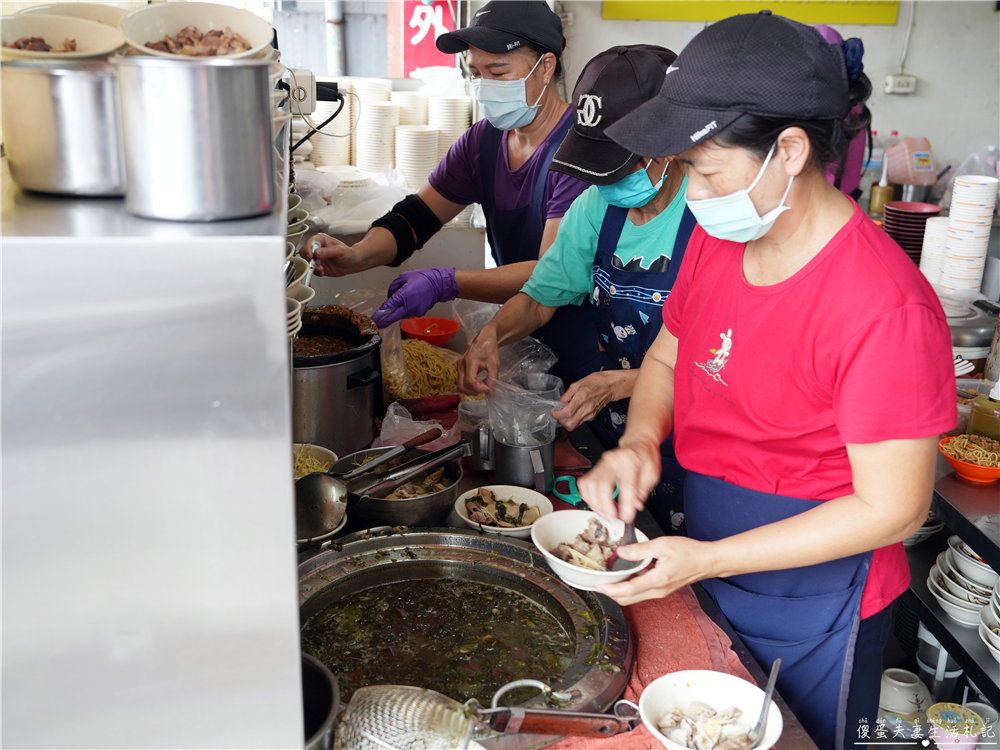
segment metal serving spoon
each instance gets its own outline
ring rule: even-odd
[[[767,715],[774,691],[781,662],[781,658],[776,658],[773,663],[765,690],[763,705],[759,719],[750,734],[751,742],[745,750],[751,750],[757,747],[761,742],[765,731]]]
[[[618,556],[618,550],[623,546],[637,543],[634,523],[626,523],[623,535],[618,546],[608,560],[608,570],[613,571],[621,571],[630,569],[641,564],[642,560],[636,561],[623,559]]]

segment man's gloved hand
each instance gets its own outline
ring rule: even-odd
[[[404,272],[391,283],[388,290],[390,296],[384,304],[371,316],[378,328],[384,328],[405,318],[423,315],[438,302],[454,300],[458,295],[458,288],[455,276],[455,268],[449,269],[424,269]]]

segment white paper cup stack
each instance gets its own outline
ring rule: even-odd
[[[985,176],[967,175],[956,177],[949,217],[945,256],[942,269],[941,285],[948,290],[980,290],[983,276],[992,221],[1000,180]]]
[[[362,114],[356,133],[358,144],[357,167],[364,172],[388,172],[393,166],[395,143],[395,130],[399,123],[399,105],[384,101],[369,104]]]
[[[356,77],[351,77],[350,80],[354,88],[354,92],[359,99],[354,103],[358,109],[358,113],[355,119],[358,125],[352,138],[352,159],[351,163],[357,165],[359,141],[359,133],[368,107],[376,103],[389,101],[392,89],[391,79]]]
[[[393,91],[390,95],[390,102],[400,105],[400,125],[426,125],[428,121],[428,96],[422,93],[409,91]]]
[[[926,221],[919,265],[920,269],[928,280],[934,284],[940,284],[942,271],[945,255],[948,226],[950,221],[949,217],[931,217]]]
[[[349,95],[353,88],[351,82],[341,78],[317,78],[322,82],[337,82],[339,90],[346,96],[344,106],[340,114],[319,133],[314,134],[309,141],[313,144],[313,149],[309,159],[318,166],[343,165],[350,164],[351,156],[351,138],[352,118],[354,107],[354,98]],[[337,102],[317,101],[315,112],[308,117],[313,126],[318,126],[334,113],[341,104]]]
[[[439,162],[438,155],[440,131],[428,125],[402,125],[396,128],[395,157],[395,166],[402,171],[411,190],[417,190],[422,186]]]
[[[433,96],[428,98],[428,124],[440,131],[438,156],[439,160],[444,157],[451,146],[470,126],[471,110],[471,99],[467,97],[439,97]]]

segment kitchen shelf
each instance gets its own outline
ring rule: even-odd
[[[939,553],[947,547],[947,539],[954,531],[946,528],[922,543],[906,549],[911,573],[911,583],[902,600],[917,614],[919,619],[982,692],[990,703],[1000,706],[1000,664],[992,656],[979,636],[977,626],[966,626],[958,623],[950,618],[927,588],[926,583],[930,569]]]
[[[932,507],[933,511],[953,534],[957,534],[964,541],[995,571],[1000,571],[1000,486],[996,483],[986,484],[970,482],[961,478],[950,470],[936,482]]]

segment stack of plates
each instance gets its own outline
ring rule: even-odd
[[[428,98],[426,94],[408,91],[393,91],[390,95],[390,101],[400,105],[400,125],[426,125],[428,121]]]
[[[938,532],[944,527],[944,523],[938,519],[934,513],[930,512],[921,528],[910,537],[903,541],[904,546],[908,547],[917,545]]]
[[[471,110],[471,99],[467,97],[447,97],[431,96],[428,100],[428,124],[441,131],[438,155],[439,160],[443,158],[451,146],[470,126]]]
[[[399,105],[388,102],[376,102],[367,105],[363,110],[356,134],[358,144],[357,161],[358,169],[365,172],[388,172],[393,166],[395,143],[395,130],[399,123]]]
[[[356,168],[348,166],[341,166],[321,167],[317,170],[321,172],[336,174],[340,181],[337,189],[347,189],[369,187],[373,184],[372,175],[368,173],[358,171]]]
[[[378,78],[351,77],[349,80],[353,87],[353,92],[358,97],[355,101],[355,109],[354,119],[356,124],[354,134],[352,138],[352,155],[351,164],[357,165],[360,122],[364,119],[369,106],[376,103],[389,101],[392,88],[391,80]]]
[[[949,617],[960,624],[975,627],[981,625],[980,610],[992,605],[998,577],[958,536],[951,536],[948,541],[949,547],[939,555],[929,574],[926,584],[928,589]]]
[[[940,284],[945,252],[948,225],[951,220],[947,217],[936,216],[926,220],[925,229],[920,258],[920,269],[931,284]]]
[[[438,154],[440,131],[428,125],[399,125],[395,132],[395,163],[397,168],[403,171],[409,188],[414,191],[422,187],[430,174],[439,162]]]
[[[885,204],[884,209],[883,228],[902,248],[914,262],[919,264],[925,229],[925,225],[928,219],[940,213],[941,207],[932,204],[915,202],[892,201]]]
[[[321,82],[337,82],[339,90],[345,95],[344,105],[339,115],[323,129],[312,136],[310,141],[314,147],[309,159],[318,166],[337,165],[348,165],[351,161],[351,132],[354,109],[354,97],[349,95],[353,88],[352,82],[337,78],[317,78]],[[314,113],[308,117],[313,127],[318,127],[339,108],[340,102],[317,101]]]
[[[943,265],[941,285],[948,290],[970,289],[979,292],[982,283],[988,244],[1000,180],[991,177],[968,175],[956,178],[950,210],[945,259]]]

